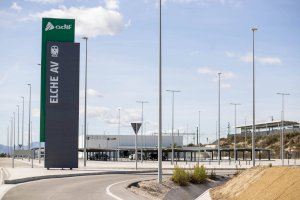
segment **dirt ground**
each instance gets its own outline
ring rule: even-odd
[[[255,167],[257,168],[252,168],[243,172],[223,185],[212,189],[210,193],[213,200],[224,200],[222,199],[231,200],[269,200],[273,199],[292,200],[300,200],[300,167]]]

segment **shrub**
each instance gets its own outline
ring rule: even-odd
[[[269,163],[268,166],[271,167],[272,167],[272,163]]]
[[[176,165],[173,171],[172,180],[172,181],[177,184],[181,186],[185,186],[188,185],[189,180],[189,176],[188,172],[187,172],[183,169],[177,166]]]
[[[211,172],[209,176],[210,179],[215,180],[216,180],[216,173],[214,169],[212,170],[211,171]]]
[[[207,176],[205,167],[203,165],[199,166],[199,164],[196,164],[194,167],[194,172],[192,174],[191,178],[191,182],[195,184],[199,184],[204,182],[206,180]]]

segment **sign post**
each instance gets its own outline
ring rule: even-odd
[[[137,157],[138,159],[137,150],[137,135],[140,128],[142,124],[143,123],[131,123],[131,125],[135,133],[135,168],[137,171]],[[143,156],[142,154],[141,156]]]
[[[45,142],[45,138],[46,110],[46,74],[46,67],[47,47],[47,42],[49,41],[68,42],[74,42],[75,32],[75,20],[73,19],[65,19],[47,18],[43,18],[42,21],[42,36],[41,69],[41,81],[40,114],[40,142]]]
[[[46,94],[45,133],[45,168],[78,168],[78,132],[79,110],[79,43],[67,42],[47,42],[46,75]]]

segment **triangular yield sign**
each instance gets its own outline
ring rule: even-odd
[[[135,133],[136,134],[137,134],[142,124],[143,123],[131,123],[131,125]]]

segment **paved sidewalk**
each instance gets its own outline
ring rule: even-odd
[[[43,176],[47,178],[54,178],[62,176],[66,176],[85,175],[92,175],[106,173],[111,172],[124,172],[131,172],[131,173],[135,172],[135,162],[131,162],[101,161],[88,161],[86,167],[83,166],[83,161],[81,158],[79,161],[79,168],[71,170],[52,169],[48,170],[43,167],[43,161],[39,164],[38,160],[34,160],[34,168],[31,168],[31,162],[28,161],[28,159],[15,159],[15,168],[11,168],[11,159],[5,158],[0,158],[0,167],[4,168],[7,174],[6,183],[11,183],[12,180],[21,180],[23,179],[28,181],[27,178],[36,177],[39,179]],[[244,169],[252,167],[252,163],[243,161],[234,163],[235,162],[222,161],[220,166],[216,161],[212,162],[205,161],[207,162],[199,162],[202,164],[208,169],[223,170],[229,170]],[[157,170],[157,161],[144,161],[143,163],[139,162],[138,165],[138,170],[147,171],[152,170],[153,172]],[[269,165],[270,163],[274,166],[277,165],[281,165],[281,160],[273,160],[271,161],[256,161],[256,165]],[[164,173],[170,173],[174,167],[168,160],[163,162]],[[178,162],[177,165],[184,168],[192,168],[198,162]],[[289,164],[294,164],[294,160],[290,160]],[[296,164],[300,164],[300,160],[296,160]],[[287,160],[284,162],[287,164]]]

